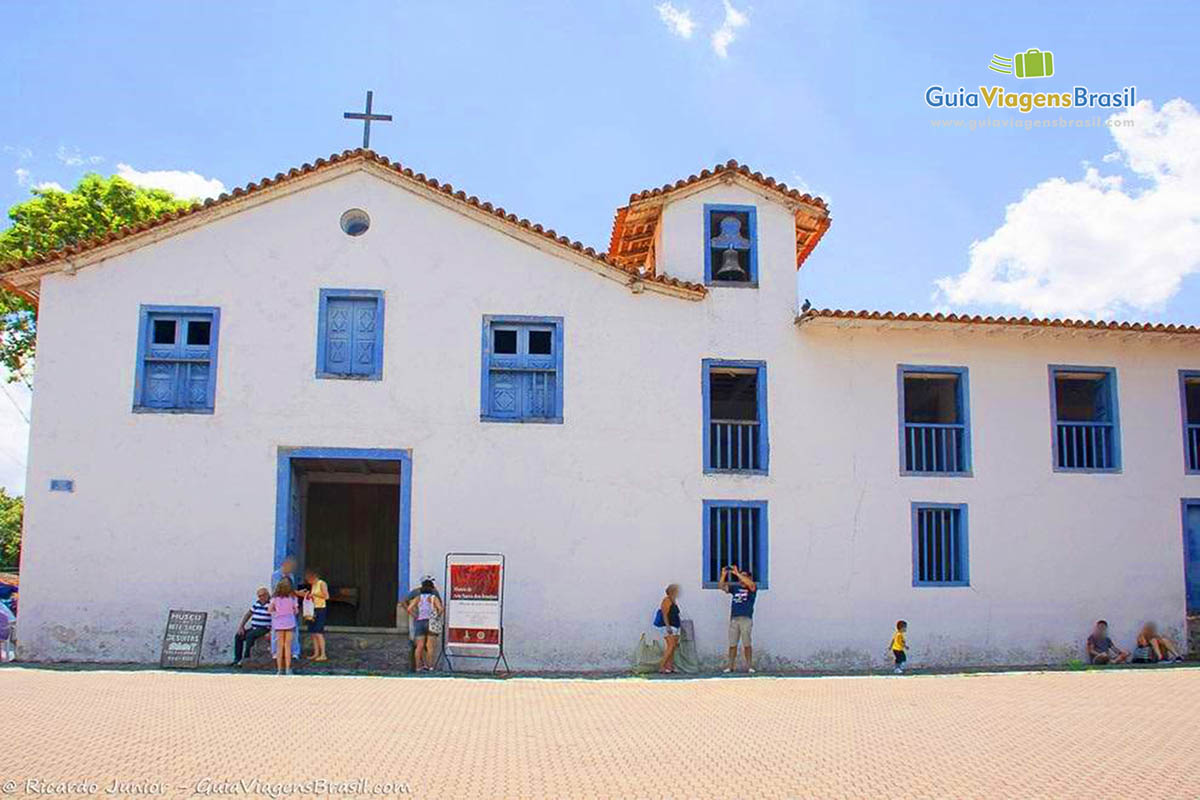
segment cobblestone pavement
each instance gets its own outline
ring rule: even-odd
[[[31,780],[44,790],[61,781],[96,781],[101,796],[115,779],[129,783],[118,794],[160,789],[168,796],[222,796],[244,779],[243,797],[304,781],[354,782],[332,796],[368,793],[375,783],[393,782],[416,798],[490,797],[511,798],[872,797],[1136,798],[1200,797],[1200,668],[899,677],[560,680],[333,677],[8,669],[0,670],[5,725],[0,730],[0,795],[32,796]]]

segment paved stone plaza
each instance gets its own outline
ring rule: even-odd
[[[903,677],[556,680],[339,677],[6,669],[0,671],[6,725],[0,735],[0,788],[6,796],[32,796],[62,781],[95,781],[102,796],[117,779],[119,795],[147,789],[168,796],[266,796],[270,789],[289,797],[287,784],[321,780],[348,784],[339,796],[366,796],[353,781],[389,783],[416,798],[983,797],[1196,798],[1200,791],[1200,670],[1192,668]]]

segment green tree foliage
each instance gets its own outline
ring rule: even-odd
[[[0,487],[0,565],[9,566],[18,564],[20,550],[23,513],[23,497],[10,497],[4,489]]]
[[[128,225],[142,223],[168,212],[191,205],[192,201],[179,199],[165,190],[139,187],[117,176],[106,178],[96,174],[87,174],[71,192],[48,188],[34,188],[32,198],[12,206],[9,211],[11,226],[0,232],[0,263],[46,253],[105,234]],[[28,367],[35,351],[36,333],[36,316],[32,307],[23,297],[0,289],[0,364],[9,370],[9,381],[28,380]]]

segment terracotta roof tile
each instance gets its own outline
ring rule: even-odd
[[[817,309],[813,308],[801,313],[797,318],[797,323],[802,324],[818,319],[855,320],[882,322],[888,321],[972,325],[995,325],[1151,333],[1200,335],[1200,326],[1176,324],[1045,318],[969,315],[933,313],[886,312],[863,310]]]
[[[726,175],[736,175],[753,182],[780,195],[783,199],[804,204],[796,209],[796,248],[797,268],[803,265],[831,224],[826,202],[821,198],[803,192],[732,160],[675,182],[632,194],[627,205],[617,210],[611,234],[608,254],[610,258],[624,268],[639,268],[652,275],[658,269],[654,244],[663,207],[670,194],[690,186]]]
[[[673,279],[663,275],[649,274],[619,263],[608,256],[543,226],[517,216],[452,186],[417,172],[373,151],[360,148],[331,155],[289,170],[234,189],[215,198],[209,198],[186,209],[167,213],[135,226],[128,226],[84,242],[33,257],[0,263],[0,273],[49,264],[119,241],[223,205],[236,198],[242,198],[323,170],[332,166],[358,160],[379,164],[431,189],[439,191],[470,207],[481,210],[522,229],[530,231],[581,254],[609,269],[618,269],[637,279],[685,290],[698,299],[706,294],[706,288],[701,284]],[[36,302],[36,294],[21,290],[5,281],[8,286]]]

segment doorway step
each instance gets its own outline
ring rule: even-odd
[[[326,648],[329,660],[325,662],[314,662],[306,657],[311,651],[311,643],[307,635],[302,636],[303,656],[292,665],[295,674],[393,674],[413,672],[412,647],[406,630],[386,628],[326,628]],[[255,646],[251,656],[243,662],[243,671],[273,672],[276,666],[265,640],[260,640]]]

